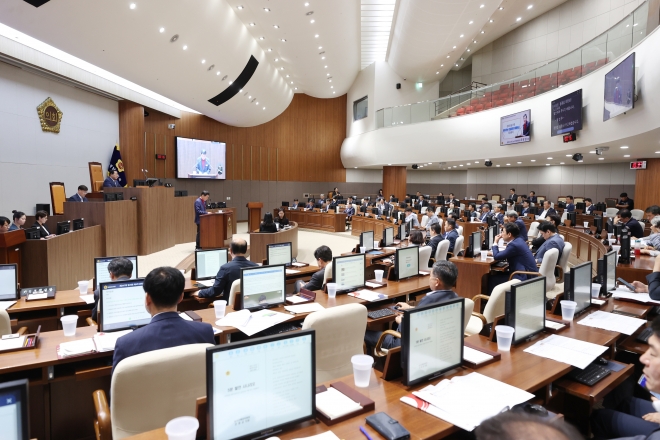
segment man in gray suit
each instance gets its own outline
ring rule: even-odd
[[[557,234],[557,230],[554,224],[549,222],[543,222],[538,228],[541,232],[542,235],[545,240],[543,244],[539,248],[535,255],[535,259],[538,264],[542,263],[544,254],[551,249],[558,249],[558,261],[561,258],[565,244],[563,239]]]
[[[302,280],[297,281],[295,287],[295,291],[299,292],[301,288],[313,291],[322,289],[325,271],[326,266],[331,262],[333,258],[331,249],[328,246],[322,245],[315,250],[314,255],[320,270],[313,274],[309,282],[305,284]]]

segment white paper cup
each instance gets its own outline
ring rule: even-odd
[[[589,222],[583,222],[584,224],[584,228],[588,228],[589,226]]]
[[[383,274],[384,274],[384,270],[375,270],[374,272],[376,281],[378,282],[382,282]]]
[[[366,247],[362,246],[360,248],[360,253],[364,254],[366,250]]]
[[[215,313],[216,319],[222,319],[225,315],[227,301],[225,300],[217,300],[213,302]]]
[[[611,240],[613,239],[614,233],[608,233],[608,240],[612,241]]]
[[[374,361],[372,356],[365,355],[354,355],[351,360],[353,366],[354,382],[356,387],[365,388],[369,386],[370,379],[372,366]]]
[[[327,289],[329,298],[335,298],[336,296],[337,284],[335,283],[327,283]]]
[[[484,261],[486,260],[488,255],[488,251],[480,251],[481,256],[481,260]]]
[[[562,319],[566,321],[572,321],[573,319],[577,303],[573,301],[563,300],[561,301],[560,301],[562,312]]]
[[[78,284],[79,290],[81,295],[84,295],[88,293],[88,286],[89,282],[87,281],[79,281]]]
[[[601,288],[601,284],[596,283],[592,283],[592,298],[596,298],[596,300],[599,296]]]
[[[169,440],[195,440],[197,431],[199,427],[199,422],[196,417],[186,416],[178,417],[171,420],[166,424],[165,431]]]
[[[64,336],[75,336],[76,332],[76,327],[78,319],[78,315],[65,315],[60,318],[64,332]]]
[[[381,243],[377,240],[374,240],[374,244],[373,247],[374,249],[378,249],[379,247],[379,243]]]
[[[501,325],[495,327],[497,339],[498,351],[509,351],[512,343],[514,331],[515,331],[513,327]]]

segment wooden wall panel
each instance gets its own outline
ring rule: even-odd
[[[119,102],[119,142],[122,159],[126,173],[128,183],[132,184],[133,179],[140,178],[144,160],[144,135],[145,131],[144,116],[144,109],[141,105],[128,101],[124,100]]]
[[[402,201],[405,198],[406,190],[407,170],[405,166],[383,166],[383,193],[387,196],[393,194]]]
[[[636,170],[635,195],[635,208],[644,210],[651,205],[660,205],[660,159],[647,159],[647,170]]]

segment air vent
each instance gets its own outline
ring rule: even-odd
[[[310,11],[305,14],[308,16],[310,16],[314,14],[314,11]]]
[[[320,53],[319,51],[319,55],[325,54],[325,51],[321,51]]]
[[[212,65],[208,67],[207,71],[210,71],[216,66]]]

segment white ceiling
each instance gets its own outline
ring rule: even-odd
[[[361,0],[361,70],[377,61],[385,61],[387,55],[390,39],[393,19],[396,12],[396,6],[397,0]]]

